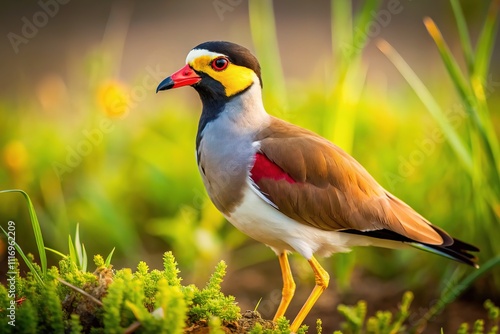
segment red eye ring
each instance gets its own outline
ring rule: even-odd
[[[211,62],[211,66],[214,70],[219,71],[226,69],[229,64],[229,60],[225,57],[218,57]]]

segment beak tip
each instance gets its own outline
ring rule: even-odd
[[[167,90],[173,87],[175,83],[174,82],[171,77],[168,77],[161,82],[160,83],[156,89],[156,93],[163,90]]]

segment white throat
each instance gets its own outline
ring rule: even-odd
[[[257,75],[253,74],[254,78],[252,86],[248,90],[233,98],[227,103],[222,114],[218,117],[226,118],[234,123],[235,126],[244,132],[255,132],[267,126],[269,126],[271,119],[270,115],[266,111],[263,104],[260,82]]]

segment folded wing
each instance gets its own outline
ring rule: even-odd
[[[447,233],[433,226],[424,218],[403,202],[383,189],[357,161],[333,144],[313,133],[273,117],[272,125],[259,133],[257,139],[260,143],[260,149],[251,172],[251,177],[260,192],[270,200],[283,213],[298,222],[324,230],[341,231],[353,230],[363,232],[382,230],[391,231],[410,240],[429,245],[451,245],[454,241]]]

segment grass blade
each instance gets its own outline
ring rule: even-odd
[[[495,161],[495,152],[490,143],[488,133],[478,112],[479,106],[478,100],[485,102],[485,97],[482,80],[478,80],[473,76],[471,79],[472,87],[468,84],[451,52],[445,42],[439,30],[431,18],[425,18],[424,23],[429,33],[434,40],[437,46],[442,59],[465,107],[478,129],[478,133],[483,141],[488,155],[491,160]],[[484,48],[491,53],[492,41],[491,29],[487,29],[488,23],[488,19],[483,30],[486,42],[482,43],[487,46]],[[487,61],[479,59],[479,53],[476,59],[476,64],[485,64],[487,70],[491,54],[485,56],[481,54],[481,57],[486,57]],[[489,15],[489,17],[496,17],[496,15]],[[489,24],[493,27],[493,22]]]
[[[491,3],[486,20],[477,42],[476,49],[474,73],[473,76],[478,78],[481,83],[485,84],[488,70],[493,50],[493,47],[498,24],[498,15],[500,4],[500,0],[495,0]]]
[[[63,258],[67,258],[68,256],[54,249],[47,247],[45,247],[46,250],[51,252],[62,257]]]
[[[464,105],[475,127],[471,129],[471,141],[475,142],[475,135],[482,141],[474,146],[470,156],[476,160],[476,172],[470,175],[480,183],[492,183],[492,188],[500,184],[500,174],[495,167],[491,174],[485,171],[485,167],[481,163],[482,159],[479,152],[484,151],[489,165],[498,167],[500,158],[498,142],[490,117],[486,101],[485,86],[486,76],[489,66],[497,24],[499,0],[495,0],[491,6],[480,36],[475,57],[470,54],[471,50],[467,29],[458,1],[452,1],[452,5],[456,18],[464,53],[468,61],[474,60],[469,80],[463,75],[456,61],[444,40],[441,33],[431,18],[424,18],[425,26],[435,42],[441,57]],[[494,195],[493,199],[488,197],[488,202],[495,204]],[[483,176],[485,172],[490,176]]]
[[[473,271],[457,284],[451,288],[446,290],[439,299],[417,322],[414,327],[415,328],[419,327],[426,323],[436,315],[440,313],[446,306],[452,302],[462,293],[468,288],[470,287],[475,280],[498,265],[500,265],[500,256],[496,256],[485,263],[478,269]]]
[[[42,278],[38,273],[38,272],[31,262],[24,253],[21,248],[17,242],[15,242],[15,247],[18,253],[19,254],[20,254],[24,261],[27,266],[33,275],[40,286],[44,286],[44,282]],[[3,227],[0,226],[0,228],[6,236],[8,236],[7,231],[5,231]]]
[[[448,72],[463,102],[464,101],[468,101],[471,94],[471,88],[468,84],[466,79],[462,73],[459,66],[449,48],[444,40],[442,35],[440,31],[432,19],[427,16],[424,20],[425,26],[435,43],[438,49],[439,53]],[[474,110],[470,108],[466,108],[470,112]]]
[[[87,267],[88,263],[87,258],[87,253],[84,244],[81,244],[82,248],[81,268],[81,269],[84,273],[85,272],[87,271]]]
[[[331,28],[332,44],[334,59],[334,61],[339,62],[349,54],[358,46],[353,43],[353,33],[352,8],[352,4],[350,0],[331,0]]]
[[[77,223],[75,235],[75,240],[74,245],[78,262],[76,262],[78,265],[80,269],[82,269],[84,264],[83,263],[83,255],[82,244],[80,240],[79,231],[79,224]]]
[[[451,52],[445,42],[439,30],[432,19],[428,18],[424,18],[424,23],[429,33],[435,42],[444,64],[452,80],[465,107],[465,109],[471,117],[478,129],[478,133],[483,141],[490,160],[495,161],[495,150],[491,146],[491,141],[483,121],[478,113],[479,105],[478,100],[485,101],[485,96],[482,81],[471,78],[472,87],[468,84]],[[476,55],[476,63],[484,63],[489,64],[489,56],[487,62],[482,62]],[[492,34],[485,34],[486,37],[491,38]],[[493,43],[492,40],[488,40],[488,43]],[[489,50],[491,53],[491,45],[489,45]]]
[[[262,68],[262,75],[264,83],[268,88],[263,91],[264,97],[272,104],[274,109],[280,114],[286,113],[287,107],[286,89],[284,76],[281,63],[276,31],[275,19],[272,1],[249,0],[249,16],[252,40]]]
[[[360,56],[369,38],[367,32],[374,18],[374,13],[381,1],[371,0],[366,2],[353,19],[352,6],[352,1],[348,0],[336,1],[331,0],[331,7],[332,23],[333,67],[337,69],[335,78],[330,87],[332,92],[327,101],[327,109],[331,111],[325,115],[323,135],[334,142],[348,152],[352,151],[358,106],[365,85],[366,71],[360,63]]]
[[[349,62],[359,55],[364,48],[368,40],[369,35],[367,34],[368,26],[373,22],[373,14],[379,5],[380,0],[372,0],[366,1],[358,14],[353,19],[352,6],[352,1],[348,0],[331,0],[331,20],[332,40],[333,52],[336,61],[344,61]]]
[[[374,15],[378,6],[379,6],[380,0],[367,0],[364,4],[360,12],[356,16],[354,22],[354,26],[353,43],[359,43],[359,45],[356,45],[356,49],[360,51],[363,50],[368,41],[369,34],[367,33],[369,25],[373,23]],[[361,52],[357,52],[359,53],[350,56],[356,56]]]
[[[18,189],[12,189],[0,191],[0,194],[4,193],[8,193],[17,192],[22,194],[26,200],[28,204],[29,213],[36,242],[38,250],[42,275],[45,276],[47,272],[47,260],[46,255],[43,238],[39,222],[32,202],[30,198],[27,193],[22,190]]]
[[[474,54],[472,48],[470,37],[464,15],[458,0],[450,0],[452,8],[455,18],[459,35],[462,51],[463,51],[469,74],[473,72],[474,64]]]
[[[57,280],[61,283],[67,286],[76,291],[82,295],[86,297],[98,305],[102,307],[104,305],[103,304],[100,300],[89,294],[89,293],[82,289],[78,287],[73,285],[59,277],[57,277]]]
[[[70,256],[71,261],[73,261],[73,263],[77,264],[77,267],[79,264],[75,247],[73,244],[70,234],[68,237],[68,238],[69,258]]]
[[[429,91],[415,73],[401,56],[389,43],[384,40],[379,40],[377,44],[378,48],[382,51],[395,66],[410,85],[439,125],[445,136],[467,172],[472,175],[473,169],[472,159],[464,144],[455,130],[450,124],[442,110]]]
[[[109,267],[110,266],[112,257],[115,250],[115,249],[114,247],[107,257],[105,261],[106,268],[107,267]]]
[[[494,171],[498,187],[500,185],[500,149],[498,143],[498,139],[493,124],[490,120],[490,115],[486,101],[486,91],[494,88],[488,86],[488,73],[492,56],[495,38],[498,26],[498,17],[500,5],[500,0],[494,0],[491,4],[483,28],[480,33],[476,47],[476,60],[474,70],[471,76],[471,80],[473,84],[473,90],[479,106],[479,115],[483,125],[479,130],[487,152],[490,164],[496,167]]]

